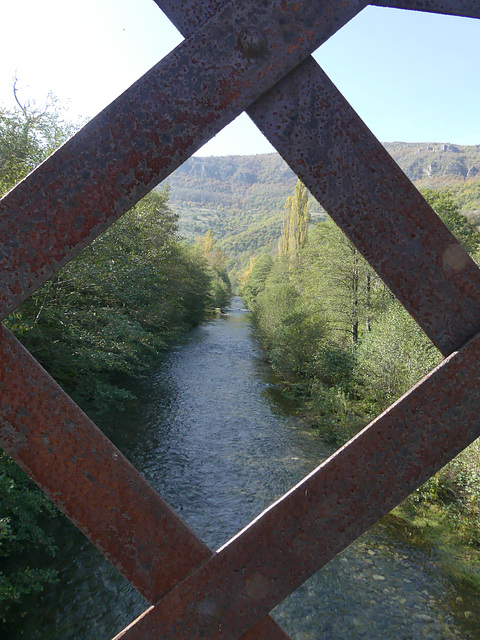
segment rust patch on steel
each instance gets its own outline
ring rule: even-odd
[[[197,32],[185,41],[134,84],[0,201],[0,276],[5,287],[0,293],[0,320],[121,215],[271,86],[287,73],[367,4],[366,0],[300,0],[296,3],[271,0],[257,3],[232,2],[226,4]],[[255,56],[247,56],[238,43],[239,36],[246,31],[256,34],[261,33],[266,46],[253,46]],[[301,38],[296,35],[308,24]]]
[[[420,383],[236,536],[180,585],[176,587],[132,625],[117,636],[116,640],[151,640],[161,637],[166,640],[212,638],[233,639],[281,601],[480,435],[480,386],[478,382],[478,370],[480,363],[480,336],[477,336],[460,351],[452,355]],[[201,614],[202,602],[215,603],[215,615],[209,627]]]

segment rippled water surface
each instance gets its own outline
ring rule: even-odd
[[[115,419],[106,428],[108,435],[212,549],[218,548],[274,500],[315,467],[330,453],[322,441],[300,422],[285,402],[280,401],[274,378],[262,362],[250,334],[248,315],[236,297],[227,316],[218,318],[193,331],[186,344],[174,350],[158,372],[149,380],[137,413],[132,417]],[[393,537],[385,525],[379,525],[351,546],[279,606],[272,614],[294,640],[418,639],[425,638],[439,640],[480,638],[476,611],[468,611],[464,594],[460,594],[438,570],[433,556],[421,553]],[[29,613],[15,638],[50,640],[108,640],[145,609],[146,603],[85,539],[71,528],[65,530],[65,541],[56,561],[61,568],[60,585],[47,589],[40,606]]]

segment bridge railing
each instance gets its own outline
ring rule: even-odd
[[[277,604],[480,435],[480,391],[477,381],[480,351],[480,271],[309,54],[369,4],[363,0],[155,0],[185,36],[185,40],[0,201],[0,320],[4,317],[244,109],[446,357],[439,367],[217,552],[212,553],[2,324],[0,344],[0,444],[153,606],[117,637],[122,638],[230,638],[272,639],[288,637],[267,614]],[[480,18],[477,0],[377,0],[376,5]]]

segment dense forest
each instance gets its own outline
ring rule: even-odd
[[[207,233],[192,244],[183,241],[178,231],[179,217],[169,206],[169,187],[165,186],[151,193],[51,279],[6,319],[6,325],[23,343],[43,366],[83,409],[96,418],[113,407],[126,411],[134,398],[128,380],[142,376],[186,330],[202,321],[216,307],[225,307],[231,296],[230,285],[225,269],[225,255],[217,248],[213,234]],[[55,542],[46,532],[47,520],[58,517],[54,507],[6,454],[0,449],[0,626],[20,613],[24,595],[41,590],[46,581],[56,579],[51,570],[40,568],[43,556],[55,553]],[[4,194],[72,133],[73,128],[62,121],[60,110],[51,98],[45,110],[39,110],[32,104],[21,104],[13,111],[0,109],[0,195]]]
[[[310,223],[306,188],[298,182],[293,196],[287,199],[283,226],[276,254],[267,253],[251,260],[241,276],[243,298],[252,311],[256,334],[270,363],[284,382],[285,391],[300,399],[305,417],[317,432],[337,446],[343,444],[435,367],[441,360],[440,354],[355,248],[329,218],[314,224]],[[414,494],[402,507],[401,516],[439,538],[456,573],[480,586],[475,568],[480,557],[480,447],[478,441],[459,456]],[[426,190],[423,194],[445,223],[474,258],[479,259],[480,235],[475,226],[462,214],[451,193]],[[463,563],[455,562],[460,548],[463,553]]]

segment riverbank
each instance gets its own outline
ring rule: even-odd
[[[450,576],[452,580],[473,588],[480,594],[480,551],[465,540],[465,532],[456,524],[454,519],[443,509],[433,504],[428,504],[419,509],[412,508],[410,504],[398,506],[392,513],[392,518],[396,525],[404,530],[402,535],[408,538],[409,543],[421,548],[431,548],[435,550],[437,561],[445,573]]]
[[[328,442],[338,446],[342,445],[412,388],[442,361],[442,356],[420,327],[390,292],[371,267],[330,218],[308,225],[307,205],[302,205],[301,186],[297,185],[291,214],[288,206],[277,257],[266,253],[252,260],[242,276],[242,294],[253,315],[255,332],[267,360],[284,381],[288,394],[302,399],[304,420]],[[453,575],[480,589],[478,574],[480,543],[480,459],[478,445],[474,445],[454,460],[403,503],[399,511],[400,517],[426,539],[441,547],[444,567]],[[480,233],[462,214],[451,194],[427,191],[425,198],[474,259],[479,259]]]
[[[444,570],[453,580],[470,586],[480,594],[480,441],[477,440],[398,507],[394,511],[395,516],[403,522],[412,541],[431,546],[437,550],[438,559]]]
[[[435,561],[452,581],[476,592],[480,596],[480,440],[477,440],[391,512],[389,521],[398,536],[428,553],[434,550]],[[278,383],[283,394],[295,402],[298,415],[319,437],[335,448],[341,446],[366,424],[358,424],[356,429],[352,420],[341,422],[331,420],[336,423],[335,430],[326,422],[319,426],[318,403],[313,403],[307,387],[279,379]]]
[[[410,509],[402,505],[392,511],[384,520],[385,524],[391,535],[404,542],[421,553],[428,558],[434,570],[443,572],[454,586],[456,591],[455,602],[450,605],[455,608],[457,617],[470,628],[474,638],[478,638],[480,602],[480,582],[479,578],[480,556],[479,551],[462,542],[453,524],[445,517],[445,513],[433,507],[427,508],[420,513],[412,513]]]

